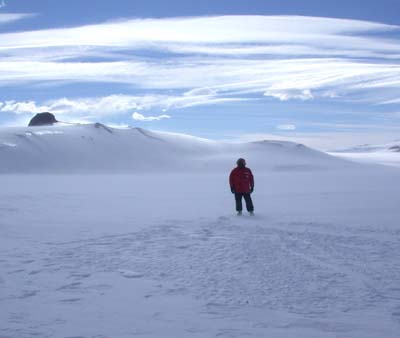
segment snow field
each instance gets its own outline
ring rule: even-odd
[[[397,170],[368,169],[363,170],[255,173],[256,187],[253,197],[257,216],[234,216],[234,201],[228,187],[227,176],[218,174],[154,175],[0,175],[0,232],[0,337],[248,337],[397,337],[400,327],[400,213],[398,206],[400,187],[395,183],[400,174]]]

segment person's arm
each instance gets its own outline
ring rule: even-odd
[[[232,193],[235,193],[234,188],[234,182],[233,184],[234,178],[234,171],[232,170],[230,174],[229,179],[230,188]]]
[[[254,190],[254,177],[251,170],[249,168],[250,178],[250,182],[251,194]]]

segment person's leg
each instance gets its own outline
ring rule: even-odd
[[[246,204],[246,208],[248,212],[253,212],[254,210],[254,208],[250,193],[246,193],[248,194],[243,194],[243,196],[245,200]]]
[[[244,194],[239,193],[235,193],[236,209],[236,211],[241,212],[242,210],[242,195]]]

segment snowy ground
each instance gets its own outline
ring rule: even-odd
[[[4,175],[0,176],[0,338],[49,337],[297,337],[349,337],[353,338],[398,337],[400,330],[400,200],[399,169],[365,167],[360,170],[256,172],[256,190],[253,196],[257,216],[235,217],[232,198],[227,185],[227,174],[153,175]]]

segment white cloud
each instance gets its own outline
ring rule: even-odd
[[[168,119],[172,117],[170,116],[165,114],[157,116],[145,116],[137,112],[135,112],[132,114],[132,118],[137,121],[147,121],[145,122],[154,121],[158,121],[162,119]]]
[[[22,81],[29,83],[38,81],[105,82],[115,82],[131,84],[148,89],[173,89],[190,91],[196,88],[208,88],[209,93],[213,91],[220,95],[241,93],[265,93],[281,100],[296,99],[310,99],[314,96],[322,95],[327,91],[342,93],[353,93],[370,90],[376,87],[376,81],[390,77],[390,88],[400,88],[400,65],[364,63],[350,60],[328,59],[256,60],[235,59],[235,60],[217,59],[206,60],[199,58],[185,58],[174,60],[155,62],[136,61],[102,62],[95,63],[73,62],[32,62],[26,61],[0,62],[0,85],[16,84]],[[374,91],[381,96],[378,101],[375,96],[371,96],[371,102],[387,101],[383,85],[378,88],[381,92]],[[210,94],[188,96],[201,98],[209,97]]]
[[[0,4],[0,8],[2,8],[6,7],[6,5],[5,0],[1,0]]]
[[[400,40],[393,35],[393,39],[383,38],[374,33],[399,31],[400,27],[364,21],[311,17],[289,16],[245,16],[234,16],[149,19],[126,20],[76,27],[0,34],[0,86],[69,82],[101,82],[130,84],[138,88],[150,90],[173,90],[184,95],[161,97],[161,108],[184,107],[200,104],[215,104],[228,101],[243,100],[239,95],[246,93],[254,93],[275,98],[282,101],[293,100],[310,100],[314,98],[343,98],[357,96],[374,103],[384,102],[392,99],[386,89],[400,90]],[[135,52],[142,50],[164,50],[163,57],[135,57]],[[73,100],[78,110],[90,110],[94,104],[90,100]],[[118,103],[136,110],[135,104],[147,105],[125,98],[118,98]],[[106,102],[102,105],[102,111],[123,111],[112,101],[110,108]],[[100,62],[88,61],[87,57],[96,57],[104,61]],[[360,95],[373,91],[375,95]],[[63,110],[56,104],[56,109]]]
[[[16,101],[12,100],[0,102],[0,112],[8,112],[18,114],[34,114],[45,111],[71,118],[82,118],[87,121],[94,120],[100,116],[104,116],[121,115],[133,111],[142,110],[161,109],[164,113],[170,109],[178,109],[201,105],[217,104],[223,102],[243,100],[240,98],[213,97],[212,95],[191,95],[187,94],[181,96],[155,95],[134,96],[118,94],[100,97],[70,98],[61,98],[50,100],[40,103],[33,101]]]
[[[83,26],[72,28],[50,29],[37,31],[2,34],[0,40],[3,48],[16,48],[27,47],[36,48],[66,46],[90,46],[142,48],[151,44],[165,43],[204,44],[257,43],[279,44],[283,42],[293,44],[297,42],[304,43],[317,43],[337,49],[338,45],[354,48],[365,48],[365,41],[374,41],[378,44],[368,48],[377,49],[399,50],[399,46],[391,41],[365,37],[360,35],[365,33],[398,30],[398,26],[363,21],[329,18],[293,16],[224,16],[180,18],[145,19],[123,20],[115,22]]]
[[[20,20],[28,18],[34,16],[34,14],[26,13],[0,13],[0,24],[9,23]],[[0,8],[4,7],[5,5],[5,3],[3,2],[1,3],[0,1]],[[1,37],[1,33],[0,35]],[[0,45],[1,46],[1,42]]]
[[[264,91],[264,96],[268,96],[272,97],[277,98],[282,101],[287,101],[291,99],[299,99],[304,101],[313,99],[313,95],[309,89],[299,90],[295,89],[289,90],[278,90],[270,89],[265,92]]]
[[[17,114],[36,113],[42,112],[48,110],[48,106],[44,106],[36,105],[36,102],[32,101],[17,102],[12,100],[9,101],[1,102],[0,103],[0,112],[12,112]]]
[[[296,126],[293,124],[283,124],[276,126],[276,129],[280,130],[291,131],[296,130]]]
[[[194,88],[184,93],[184,96],[215,96],[217,95],[217,91],[211,88],[205,87],[201,88]]]
[[[382,102],[381,104],[399,104],[400,102],[400,98],[395,98],[397,99],[393,99]]]
[[[336,48],[320,46],[318,42],[306,44],[293,44],[289,40],[280,42],[276,44],[263,45],[251,43],[237,44],[191,44],[187,43],[183,44],[159,44],[156,48],[167,50],[174,53],[191,54],[199,54],[225,56],[230,56],[234,55],[239,56],[256,56],[260,57],[265,56],[296,56],[309,57],[313,56],[326,57],[347,57],[364,59],[369,58],[400,59],[400,54],[397,47],[394,45],[385,52],[379,48],[372,47],[358,48],[353,48],[346,46],[336,46]]]

